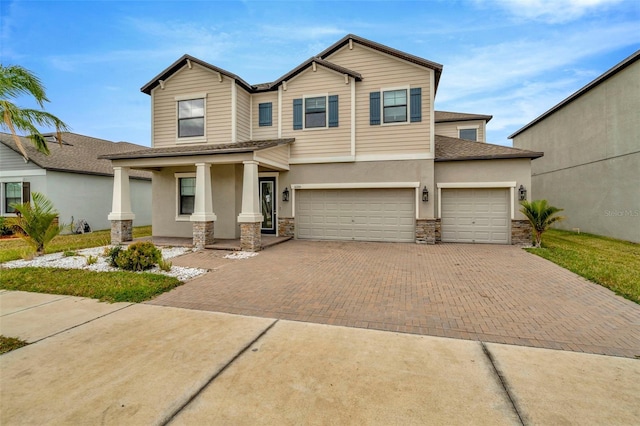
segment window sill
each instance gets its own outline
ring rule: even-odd
[[[411,124],[411,122],[407,121],[403,122],[397,122],[383,123],[379,124],[384,127],[388,126],[392,126],[407,125]]]
[[[204,143],[208,142],[206,137],[190,137],[188,138],[177,138],[176,141],[177,144],[189,144]]]
[[[178,222],[190,222],[190,215],[179,215],[175,217],[175,221]]]

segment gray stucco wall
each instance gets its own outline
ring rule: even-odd
[[[640,126],[640,62],[635,62],[535,125],[513,138],[514,147],[544,152],[546,156],[532,162],[532,198],[537,199],[546,198],[552,205],[566,209],[563,213],[567,219],[556,226],[565,229],[578,228],[582,231],[636,242],[640,242]]]

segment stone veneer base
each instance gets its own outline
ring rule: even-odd
[[[262,246],[261,241],[261,222],[254,223],[240,223],[241,233],[241,241],[240,239],[241,250],[244,251],[256,252],[261,250]]]
[[[511,243],[514,245],[520,245],[527,246],[531,245],[532,241],[532,228],[530,222],[527,220],[511,220]]]
[[[111,244],[114,245],[133,240],[132,232],[133,224],[133,220],[111,220]]]
[[[193,222],[193,245],[196,250],[204,249],[206,245],[214,244],[214,221],[209,221],[201,222],[197,222]]]
[[[278,235],[286,237],[295,237],[295,222],[294,218],[284,217],[278,217]]]
[[[416,243],[423,244],[435,244],[436,240],[436,219],[416,219],[415,238]]]

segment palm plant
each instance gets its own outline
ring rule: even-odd
[[[66,229],[64,225],[56,223],[58,213],[49,199],[41,193],[33,192],[32,197],[33,205],[30,203],[14,203],[11,205],[16,211],[17,217],[12,217],[7,219],[7,225],[12,227],[20,237],[24,239],[27,243],[35,249],[37,256],[44,254],[46,245],[63,230]]]
[[[59,143],[62,141],[61,132],[69,130],[67,125],[58,118],[51,114],[42,110],[21,108],[9,100],[24,95],[32,96],[42,109],[45,102],[49,102],[44,87],[38,77],[28,70],[20,66],[5,66],[0,63],[0,115],[2,119],[0,123],[1,128],[9,130],[18,148],[27,162],[28,157],[23,145],[15,131],[25,132],[38,151],[48,156],[49,151],[46,141],[36,126],[55,126]]]
[[[549,205],[546,199],[530,201],[520,201],[522,207],[520,210],[527,218],[531,224],[534,237],[534,246],[540,249],[542,234],[554,223],[563,220],[564,216],[556,216],[556,214],[564,210]]]

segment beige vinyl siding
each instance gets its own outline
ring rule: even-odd
[[[251,111],[250,104],[250,94],[237,85],[237,92],[236,97],[237,101],[236,110],[237,110],[236,117],[236,141],[238,142],[250,140],[250,115]]]
[[[258,140],[273,139],[278,137],[278,94],[277,90],[272,92],[254,94],[252,102],[253,102],[252,108],[253,120],[253,131],[252,140]],[[272,126],[259,127],[259,104],[270,102],[272,103]]]
[[[289,164],[289,145],[281,145],[281,146],[270,148],[256,152],[255,158],[259,159],[263,159],[268,161],[277,163],[285,165]]]
[[[315,72],[310,67],[287,83],[287,90],[282,92],[282,136],[286,138],[291,137],[297,139],[291,147],[291,159],[307,159],[315,157],[334,157],[351,155],[351,122],[350,118],[351,102],[351,85],[344,82],[344,76],[318,65]],[[338,95],[339,113],[339,127],[298,130],[293,131],[293,100],[306,96],[323,95]],[[303,106],[303,121],[304,119],[304,104]]]
[[[363,81],[357,83],[356,100],[356,155],[397,154],[424,154],[429,152],[430,146],[430,117],[431,111],[430,92],[430,75],[434,71],[398,59],[362,46],[357,43],[353,43],[353,50],[349,49],[348,45],[330,56],[327,60],[360,73],[363,77]],[[370,125],[369,102],[369,92],[390,88],[404,87],[412,88],[422,88],[422,121],[418,123],[412,123],[397,125]]]
[[[225,76],[220,83],[218,79],[218,75],[192,62],[192,70],[185,66],[165,81],[165,88],[157,87],[152,91],[153,115],[153,147],[165,147],[177,145],[177,103],[174,97],[192,94],[198,94],[207,93],[206,106],[206,143],[229,143],[231,139],[231,86],[234,82]]]
[[[455,138],[459,138],[459,127],[466,128],[473,128],[474,126],[478,126],[477,133],[477,140],[482,142],[486,142],[486,138],[485,125],[484,121],[480,120],[473,121],[461,121],[455,122],[435,123],[435,134]]]

